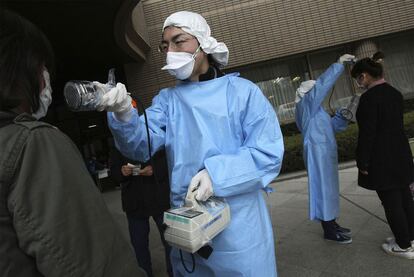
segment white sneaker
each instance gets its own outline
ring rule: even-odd
[[[390,243],[395,243],[395,238],[393,237],[387,237],[385,240],[385,242],[389,244]],[[414,249],[414,240],[412,240],[411,243],[411,247],[413,247]]]
[[[394,242],[390,242],[392,243],[386,243],[382,244],[382,249],[388,254],[404,258],[409,259],[414,259],[414,248],[412,247],[410,247],[406,249],[402,249]]]

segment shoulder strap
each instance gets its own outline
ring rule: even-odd
[[[7,121],[0,122],[0,127],[4,127],[14,125],[18,125],[22,127],[17,137],[15,142],[10,151],[5,154],[4,157],[0,157],[0,165],[2,165],[2,171],[0,171],[0,183],[9,184],[13,178],[17,160],[26,142],[31,130],[41,127],[45,127],[54,128],[54,126],[43,122],[35,121],[31,119],[24,115],[20,115],[15,118]]]
[[[22,130],[17,137],[17,138],[10,151],[5,152],[0,158],[0,165],[2,169],[0,172],[0,205],[2,206],[7,205],[6,199],[8,194],[9,188],[15,175],[15,171],[17,166],[18,159],[23,148],[26,143],[27,139],[29,135],[29,130],[26,128],[21,128]],[[6,125],[2,121],[0,128],[13,125],[13,121],[9,121]]]

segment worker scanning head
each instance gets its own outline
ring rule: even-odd
[[[344,70],[344,63],[350,63],[356,58],[352,55],[346,54],[339,58],[338,62],[331,65],[316,81],[312,80],[302,82],[296,93],[296,123],[303,136],[304,154],[304,159],[308,174],[309,192],[309,216],[311,220],[319,220],[322,225],[325,239],[344,244],[352,242],[351,235],[351,231],[347,228],[343,228],[336,223],[336,219],[339,215],[339,189],[337,149],[335,137],[335,133],[346,129],[347,125],[347,121],[338,111],[333,118],[327,113],[323,107],[323,102],[333,86]]]

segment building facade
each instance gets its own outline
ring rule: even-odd
[[[63,97],[63,85],[70,80],[97,80],[105,83],[109,68],[116,68],[117,81],[127,83],[129,91],[148,105],[160,89],[174,85],[175,81],[167,72],[161,71],[165,57],[156,51],[161,39],[162,25],[167,16],[176,11],[187,10],[202,14],[210,25],[214,37],[219,41],[225,42],[230,52],[229,64],[224,70],[228,72],[240,72],[241,76],[255,82],[261,89],[275,109],[282,124],[294,122],[295,90],[303,80],[316,78],[343,53],[355,54],[359,58],[370,56],[378,50],[384,51],[386,57],[384,62],[386,79],[403,93],[405,98],[414,98],[414,0],[210,0],[58,0],[0,0],[0,9],[4,7],[13,10],[30,20],[46,33],[55,51],[57,66],[56,78],[53,82],[53,102],[45,119],[67,134],[79,148],[86,161],[94,156],[103,161],[109,160],[113,142],[112,136],[107,127],[106,114],[97,112],[76,113],[68,110]],[[357,90],[347,68],[325,102],[326,109],[332,112],[348,103],[351,97]]]
[[[162,35],[162,25],[166,17],[175,11],[188,10],[203,14],[210,26],[214,37],[219,41],[225,42],[229,49],[230,57],[226,72],[240,72],[242,76],[256,83],[263,91],[276,110],[282,123],[293,122],[295,91],[301,81],[317,77],[342,54],[347,53],[355,54],[359,58],[368,57],[380,49],[385,55],[385,63],[386,79],[393,85],[400,89],[406,98],[414,98],[414,19],[414,1],[406,0],[369,0],[365,1],[349,0],[218,0],[205,1],[179,0],[144,0],[140,3],[142,11],[140,22],[145,22],[147,39],[150,48],[146,55],[146,62],[129,63],[124,66],[129,90],[141,99],[147,106],[160,89],[173,85],[175,81],[168,73],[159,70],[165,64],[164,57],[157,50]],[[333,111],[346,104],[357,90],[349,74],[349,68],[335,86],[330,97],[325,101],[326,108]]]

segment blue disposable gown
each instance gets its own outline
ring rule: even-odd
[[[335,63],[328,68],[316,81],[314,86],[296,105],[296,123],[303,136],[304,152],[304,159],[308,174],[309,190],[309,216],[311,220],[321,220],[328,221],[337,218],[339,214],[339,187],[338,168],[337,147],[335,137],[335,132],[344,130],[347,126],[347,121],[337,114],[331,118],[329,114],[325,111],[322,105],[323,101],[344,69],[343,64]]]
[[[277,117],[272,107],[258,87],[249,81],[232,74],[202,82],[181,82],[176,87],[164,89],[154,98],[152,106],[146,110],[148,119],[153,153],[165,147],[170,171],[171,199],[173,207],[182,206],[191,179],[201,169],[206,168],[211,178],[215,195],[226,199],[231,209],[231,221],[228,227],[213,239],[211,244],[214,250],[207,260],[195,255],[196,266],[193,274],[186,273],[182,265],[177,249],[173,249],[171,257],[175,276],[277,276],[272,227],[262,191],[278,174],[280,170],[284,151],[283,140]],[[135,160],[148,160],[147,136],[143,117],[138,117],[136,113],[128,123],[117,122],[109,112],[108,119],[117,146],[123,154]],[[184,253],[184,261],[189,269],[192,264],[190,254]]]

